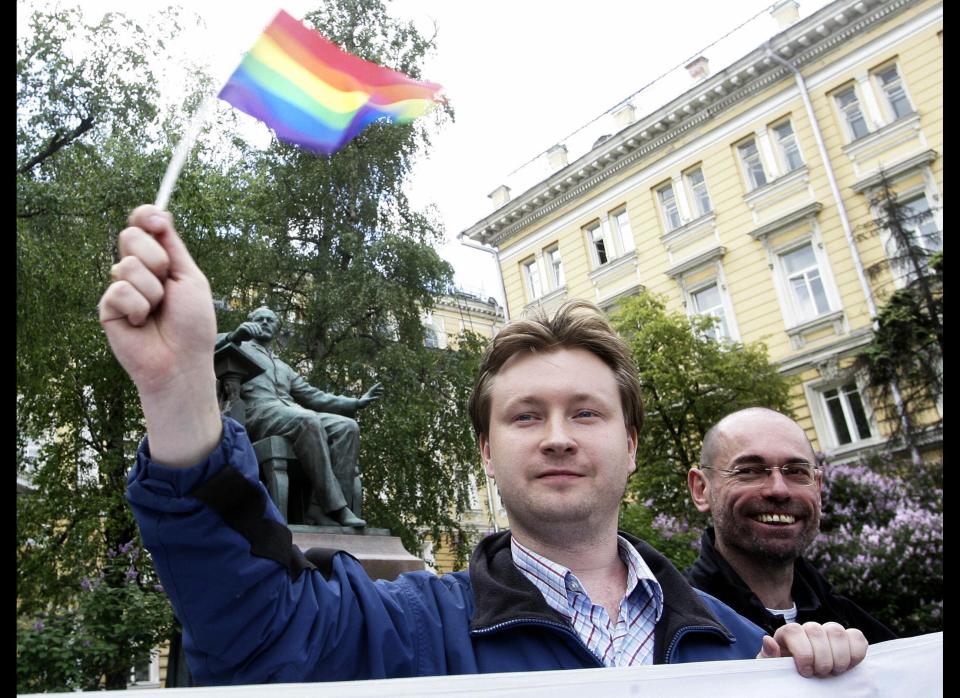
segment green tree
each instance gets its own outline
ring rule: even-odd
[[[665,551],[681,566],[696,557],[691,541],[698,539],[704,520],[690,502],[686,481],[686,472],[699,462],[701,442],[708,429],[725,415],[747,406],[763,406],[789,414],[789,383],[770,362],[764,344],[719,342],[708,336],[716,321],[708,317],[690,317],[678,312],[667,312],[664,299],[647,293],[625,301],[611,323],[632,349],[641,383],[645,422],[638,439],[637,470],[630,480],[621,525]]]
[[[266,303],[288,321],[278,351],[313,384],[331,392],[356,395],[376,381],[385,383],[384,399],[361,414],[361,460],[368,522],[391,528],[414,551],[423,528],[463,540],[457,519],[465,508],[469,470],[479,464],[464,407],[479,354],[473,343],[462,344],[459,354],[425,348],[422,315],[451,284],[452,268],[434,251],[444,232],[433,211],[413,211],[403,190],[413,162],[429,148],[431,131],[453,116],[447,106],[429,117],[408,125],[373,124],[330,159],[276,142],[251,164],[249,218],[243,223],[244,235],[254,239],[260,252],[233,287],[212,281],[215,294],[235,299],[236,309],[220,314],[221,329],[235,326],[255,306]],[[410,24],[391,19],[380,0],[329,0],[307,18],[325,36],[359,56],[419,78],[421,63],[434,45]]]
[[[144,50],[157,51],[178,28],[171,14],[157,20],[149,32],[121,16],[109,15],[93,27],[85,25],[78,9],[34,13],[30,31],[18,39],[17,314],[17,413],[18,469],[34,483],[38,492],[17,498],[18,662],[25,671],[48,682],[29,690],[64,690],[77,687],[125,688],[129,669],[142,655],[144,646],[157,646],[167,634],[174,618],[163,593],[154,588],[152,563],[143,555],[133,565],[135,576],[109,574],[111,552],[138,539],[135,525],[124,498],[126,475],[143,429],[136,391],[112,356],[98,324],[96,305],[116,258],[115,239],[133,206],[152,199],[180,127],[181,104],[160,110],[156,74]],[[197,186],[180,188],[180,219],[203,263],[218,259],[211,219],[229,227],[234,176],[199,157],[192,160],[182,179]],[[76,673],[46,672],[43,648],[57,633],[35,636],[33,645],[24,632],[45,620],[64,637],[83,627],[90,645],[72,641],[50,646],[51,652]],[[83,579],[98,579],[104,575],[98,594],[87,595]],[[151,623],[140,628],[135,621],[148,607]],[[200,81],[185,90],[189,102],[204,85]],[[35,458],[25,458],[28,444],[39,447]],[[94,637],[92,628],[111,629]]]
[[[875,217],[858,230],[858,239],[885,236],[886,257],[865,269],[872,279],[886,277],[895,288],[889,293],[875,320],[873,340],[858,357],[857,368],[864,372],[878,404],[899,404],[897,419],[893,419],[889,445],[895,447],[904,442],[915,454],[925,432],[931,429],[942,429],[942,418],[934,407],[943,397],[943,274],[942,237],[924,197],[905,201],[894,192],[887,177],[882,175],[879,187],[871,202]]]

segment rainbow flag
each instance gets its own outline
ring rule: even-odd
[[[281,140],[327,155],[334,153],[372,123],[381,120],[396,123],[408,123],[427,112],[439,99],[440,85],[416,81],[401,73],[380,66],[343,51],[324,37],[281,10],[243,59],[218,96],[240,110],[264,122]]]

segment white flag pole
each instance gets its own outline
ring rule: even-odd
[[[180,172],[213,105],[216,99],[215,95],[209,94],[203,101],[194,114],[185,132],[175,150],[161,183],[155,203],[156,207],[165,210]]]

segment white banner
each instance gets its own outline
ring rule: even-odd
[[[862,664],[838,677],[805,679],[797,673],[791,658],[692,663],[673,665],[432,677],[346,682],[258,685],[227,687],[131,690],[109,692],[110,698],[128,695],[143,698],[156,695],[171,698],[261,698],[281,695],[285,698],[365,698],[443,696],[487,698],[548,696],[552,698],[678,698],[685,696],[717,698],[744,698],[748,696],[774,696],[778,698],[856,698],[860,697],[933,698],[943,695],[943,636],[941,632],[872,645]]]

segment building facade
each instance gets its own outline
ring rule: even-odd
[[[425,329],[425,343],[429,346],[456,349],[462,332],[471,332],[487,340],[495,336],[505,323],[504,309],[492,297],[484,299],[480,294],[462,289],[455,289],[437,299],[431,311],[424,314],[422,319]],[[477,477],[472,471],[469,475],[468,508],[461,519],[462,526],[471,543],[485,536],[508,526],[505,510],[493,483],[487,477]],[[419,555],[432,568],[441,573],[457,570],[453,541],[445,540],[435,541],[425,535]]]
[[[854,357],[872,338],[872,319],[899,280],[891,271],[874,278],[864,271],[890,253],[889,236],[861,234],[875,216],[871,199],[885,178],[908,210],[928,213],[917,231],[931,246],[942,247],[943,146],[942,3],[929,0],[838,0],[799,20],[796,2],[785,0],[773,7],[772,37],[712,75],[708,55],[691,62],[679,95],[651,105],[639,92],[607,115],[609,130],[578,156],[559,143],[541,158],[549,174],[513,198],[507,185],[490,194],[497,209],[461,234],[496,249],[510,318],[538,306],[550,311],[566,299],[582,296],[611,311],[622,298],[648,291],[666,296],[669,308],[717,317],[717,338],[765,342],[781,373],[795,378],[794,411],[816,447],[836,459],[854,458],[883,442],[890,430],[891,406],[871,405],[861,377],[850,370]]]

